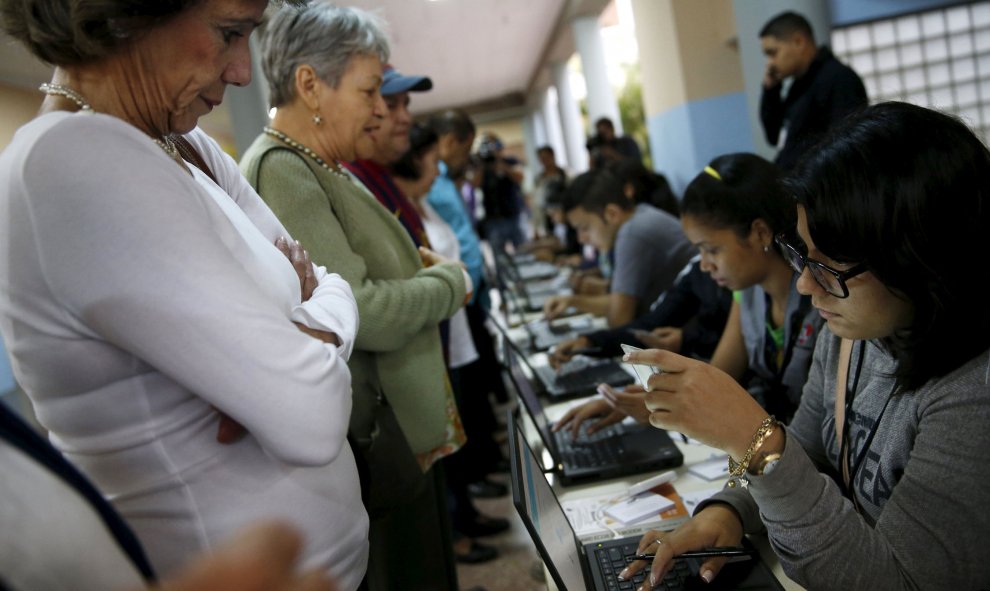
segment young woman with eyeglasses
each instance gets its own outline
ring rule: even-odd
[[[796,218],[793,202],[782,190],[778,169],[774,164],[754,154],[736,153],[721,156],[712,161],[687,187],[681,206],[681,224],[686,236],[700,252],[700,268],[720,286],[733,291],[731,307],[710,362],[746,388],[757,404],[783,421],[789,420],[797,407],[809,369],[816,338],[823,321],[811,304],[810,298],[797,292],[796,283],[798,276],[774,241],[774,236],[795,226]],[[645,392],[638,386],[631,386],[619,394],[603,388],[603,396],[573,408],[557,422],[554,429],[568,428],[576,437],[582,423],[595,417],[602,417],[587,427],[590,433],[631,416],[645,423],[650,413],[644,403]]]
[[[671,533],[646,533],[639,549],[657,553],[650,571],[654,581],[672,567],[673,557],[690,549],[737,544],[744,534],[765,530],[788,576],[809,589],[990,589],[990,567],[984,542],[990,521],[985,505],[990,483],[984,452],[990,447],[990,311],[984,292],[973,288],[974,267],[984,263],[990,219],[990,152],[963,123],[947,115],[904,103],[882,103],[852,116],[798,166],[787,186],[798,202],[796,234],[777,238],[790,263],[801,273],[798,285],[826,321],[798,411],[786,428],[769,416],[725,374],[705,364],[659,350],[631,354],[629,361],[656,364],[666,372],[651,378],[647,402],[654,426],[678,430],[730,454],[731,486],[704,503],[690,521]],[[702,565],[702,576],[710,581],[725,562],[713,559]],[[648,566],[638,561],[630,571]]]

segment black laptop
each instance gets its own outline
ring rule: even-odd
[[[617,360],[608,358],[592,358],[585,356],[577,356],[570,361],[558,372],[548,364],[537,366],[530,364],[526,353],[510,337],[505,327],[493,317],[492,322],[503,335],[507,350],[511,349],[520,363],[525,365],[541,385],[543,393],[551,400],[559,401],[596,394],[598,384],[606,383],[614,387],[621,387],[632,383],[635,379]],[[530,341],[534,337],[530,334]]]
[[[645,425],[617,423],[591,435],[587,435],[583,424],[581,434],[574,439],[568,430],[553,432],[543,406],[515,359],[509,359],[508,364],[512,380],[516,387],[520,400],[532,419],[547,449],[553,458],[556,470],[562,484],[567,485],[592,480],[613,478],[650,472],[656,472],[684,464],[683,454],[665,431]]]
[[[617,576],[627,565],[626,557],[636,553],[640,535],[584,544],[580,543],[553,489],[545,478],[539,461],[529,446],[517,420],[509,413],[510,474],[513,503],[558,589],[562,591],[592,590],[596,591],[631,590],[640,588],[650,569],[644,568],[631,581],[619,581]],[[705,583],[698,574],[701,563],[698,559],[677,560],[674,568],[655,589],[674,590],[718,590],[735,589],[784,591],[782,586],[754,549],[753,556],[742,561],[726,564],[711,584]]]

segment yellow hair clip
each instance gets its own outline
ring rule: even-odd
[[[710,166],[704,166],[706,167],[702,170],[706,173],[717,180],[721,181],[722,180],[721,176],[718,171]]]

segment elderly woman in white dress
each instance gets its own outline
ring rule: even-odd
[[[226,85],[250,82],[249,35],[262,19],[268,0],[212,0],[138,3],[118,0],[83,5],[62,0],[2,0],[3,29],[56,69],[39,115],[20,129],[0,159],[0,326],[19,381],[55,445],[103,491],[136,532],[157,572],[165,577],[190,558],[258,518],[280,519],[298,527],[307,541],[303,565],[323,567],[337,578],[342,589],[356,589],[366,569],[368,518],[362,505],[354,457],[345,437],[352,404],[348,360],[359,320],[349,284],[314,265],[215,142],[195,127],[199,118],[221,103]]]

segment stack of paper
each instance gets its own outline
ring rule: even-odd
[[[648,491],[616,503],[607,505],[603,511],[606,515],[624,524],[632,524],[652,516],[658,515],[674,507],[675,503],[666,497],[653,492]]]
[[[606,540],[616,537],[639,535],[654,529],[669,531],[686,521],[690,514],[683,501],[670,483],[655,487],[643,495],[658,497],[649,502],[657,503],[658,509],[635,521],[623,522],[605,513],[609,506],[614,505],[614,495],[564,501],[562,505],[577,536],[583,543]]]
[[[709,481],[727,478],[729,473],[728,466],[727,455],[721,454],[703,462],[697,463],[692,465],[688,468],[688,472]]]

